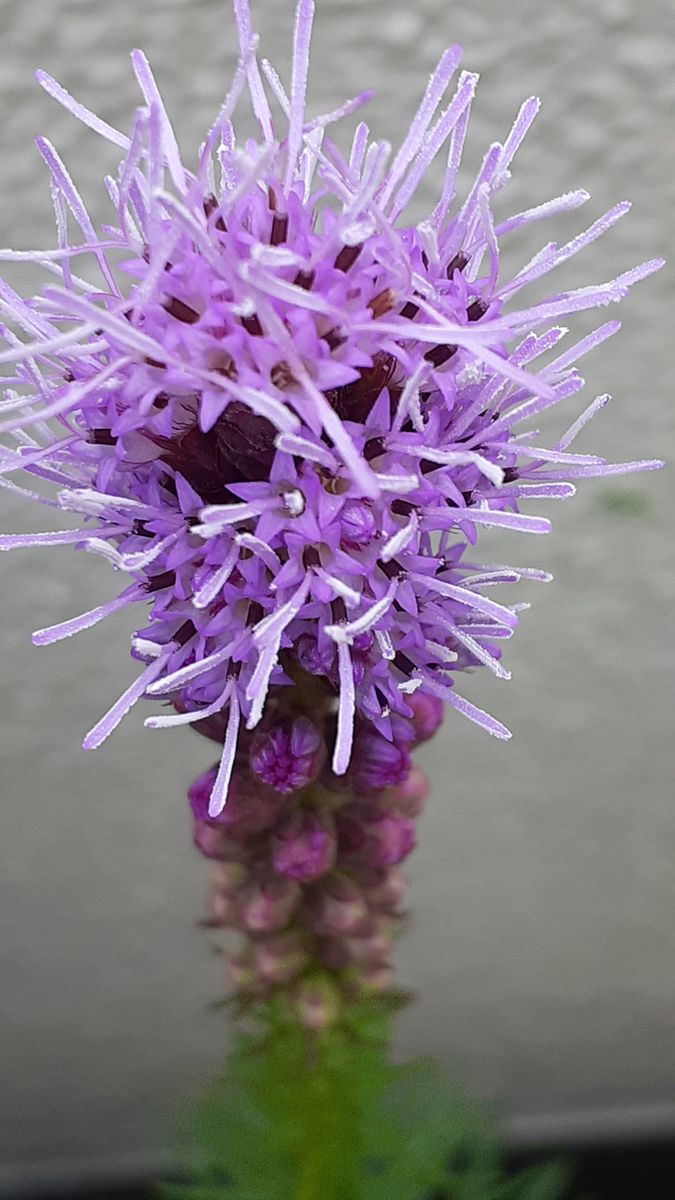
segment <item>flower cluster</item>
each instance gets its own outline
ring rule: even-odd
[[[2,284],[0,303],[9,318],[2,361],[12,372],[0,410],[0,431],[15,437],[0,461],[0,482],[84,518],[79,529],[3,537],[1,547],[69,544],[102,556],[133,579],[115,600],[34,635],[40,645],[69,636],[132,604],[149,605],[147,621],[132,638],[132,654],[143,666],[136,681],[86,736],[85,748],[98,747],[141,696],[167,699],[172,708],[145,721],[153,729],[198,722],[223,744],[209,803],[212,817],[222,812],[241,742],[298,682],[334,705],[333,739],[324,749],[336,777],[349,770],[356,730],[369,728],[372,752],[361,756],[359,787],[371,787],[373,771],[393,779],[408,761],[397,731],[417,693],[442,700],[499,738],[509,737],[507,728],[457,693],[457,675],[479,665],[506,679],[500,648],[517,627],[519,607],[492,599],[492,585],[547,577],[536,570],[473,563],[470,551],[483,527],[544,534],[550,522],[519,511],[522,500],[572,496],[575,478],[655,467],[656,462],[617,464],[569,449],[574,438],[607,397],[596,398],[549,449],[522,424],[581,389],[576,360],[619,329],[611,320],[559,354],[560,317],[622,299],[631,285],[661,265],[651,261],[606,283],[518,307],[518,293],[594,241],[628,210],[621,203],[564,246],[549,241],[510,279],[500,278],[499,242],[545,217],[578,208],[589,196],[576,190],[498,221],[492,208],[539,103],[526,100],[504,142],[491,145],[466,199],[457,204],[454,189],[477,77],[464,71],[450,92],[461,54],[456,46],[443,54],[397,153],[358,122],[346,157],[329,135],[330,126],[363,106],[366,92],[324,116],[308,117],[305,106],[313,0],[298,0],[290,92],[267,62],[258,63],[247,0],[234,0],[241,51],[231,90],[190,171],[185,165],[147,60],[136,51],[132,61],[144,99],[129,137],[111,127],[40,72],[45,90],[125,154],[117,176],[106,181],[114,218],[97,231],[58,152],[42,137],[37,144],[51,174],[59,237],[57,250],[1,253],[42,265],[57,278],[29,301]],[[317,749],[302,731],[288,753],[282,730],[253,747],[263,780],[285,795],[316,768]],[[414,226],[401,220],[427,168],[445,146],[449,157],[440,199],[428,217]],[[247,88],[261,138],[238,145],[231,118]],[[16,471],[57,488],[57,500],[8,479]],[[101,280],[95,285],[75,272],[82,255],[94,262]],[[274,131],[269,95],[282,112],[283,130]],[[71,218],[82,239],[68,241]],[[381,748],[398,745],[396,762]]]
[[[413,719],[401,723],[392,743],[371,728],[357,726],[352,764],[345,781],[337,780],[326,763],[326,740],[330,733],[330,713],[313,720],[297,709],[269,718],[248,749],[236,758],[226,806],[216,817],[209,814],[209,801],[218,765],[200,776],[189,789],[195,846],[213,863],[208,901],[208,927],[239,931],[242,945],[226,955],[228,980],[245,1007],[282,993],[303,1025],[316,1029],[338,1018],[343,1001],[386,991],[391,985],[391,938],[399,923],[405,885],[399,866],[415,846],[415,820],[422,812],[428,785],[420,768],[411,765],[410,749],[431,734],[440,722],[443,704],[433,697],[413,696]],[[301,703],[301,693],[288,689],[283,699]]]

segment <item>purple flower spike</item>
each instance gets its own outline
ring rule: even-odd
[[[320,815],[310,809],[300,808],[276,828],[272,841],[272,855],[274,868],[280,874],[305,883],[318,878],[332,868],[335,861],[337,845],[334,824],[328,815]]]
[[[401,783],[408,775],[411,765],[410,751],[405,743],[391,742],[373,730],[359,730],[355,743],[354,754],[350,774],[357,792],[365,793],[387,789]]]
[[[60,222],[57,249],[1,253],[47,271],[41,294],[26,300],[5,287],[7,391],[1,405],[2,475],[17,472],[31,498],[35,476],[56,489],[44,502],[80,516],[80,527],[0,537],[0,548],[65,545],[96,553],[131,579],[116,599],[33,635],[41,646],[90,628],[113,612],[140,605],[143,613],[130,647],[141,674],[84,738],[86,749],[98,748],[142,696],[174,704],[145,721],[154,730],[193,724],[223,745],[209,803],[210,819],[223,810],[243,730],[255,730],[303,670],[324,678],[326,701],[338,703],[330,763],[336,776],[348,772],[356,723],[372,723],[386,740],[413,696],[444,702],[497,738],[511,736],[503,724],[459,694],[461,674],[482,664],[500,680],[510,677],[498,649],[517,627],[521,606],[493,600],[493,585],[548,578],[539,570],[474,563],[474,547],[484,530],[544,535],[550,521],[521,511],[526,501],[571,497],[578,478],[654,469],[659,461],[616,463],[573,449],[575,438],[608,397],[592,400],[551,447],[541,446],[529,423],[582,388],[576,361],[618,331],[618,321],[605,321],[560,351],[569,317],[618,301],[662,263],[652,260],[604,283],[542,294],[540,281],[612,227],[630,207],[620,202],[564,245],[547,235],[510,278],[500,262],[500,245],[542,218],[570,213],[590,198],[580,189],[510,214],[494,202],[511,177],[512,161],[540,106],[533,98],[524,103],[507,135],[493,142],[466,199],[455,202],[457,171],[478,76],[458,71],[459,48],[443,53],[397,152],[358,122],[345,155],[329,129],[365,104],[366,92],[325,116],[305,110],[313,4],[298,2],[289,98],[272,82],[279,109],[273,113],[261,78],[247,0],[234,0],[241,56],[232,89],[203,142],[193,170],[185,165],[149,65],[140,50],[131,56],[143,99],[128,136],[95,116],[42,71],[37,78],[50,95],[120,150],[124,160],[106,181],[111,209],[98,232],[56,149],[39,137]],[[312,775],[301,754],[272,751],[259,768],[278,790],[292,790]],[[406,216],[428,169],[446,147],[448,164],[435,207],[416,225]],[[259,144],[234,137],[234,111],[247,87],[259,130]],[[383,752],[374,767],[358,767],[367,788],[389,787],[398,768]],[[81,232],[68,241],[69,210]]]
[[[324,745],[317,727],[306,717],[300,716],[282,721],[268,730],[259,732],[254,739],[251,750],[251,769],[258,780],[283,796],[304,788],[318,775],[324,756]]]

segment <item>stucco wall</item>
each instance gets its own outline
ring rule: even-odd
[[[465,691],[511,724],[514,741],[499,745],[456,716],[425,756],[436,789],[410,873],[416,920],[399,953],[402,977],[420,996],[400,1023],[401,1050],[433,1052],[454,1066],[483,1096],[498,1097],[511,1117],[537,1116],[544,1127],[562,1113],[591,1110],[590,1124],[612,1120],[596,1110],[639,1106],[645,1121],[670,1118],[675,1062],[675,869],[672,472],[617,483],[588,483],[572,504],[553,509],[557,529],[548,540],[503,534],[496,555],[554,570],[555,584],[526,590],[535,604],[509,654],[513,683],[475,677]],[[46,1162],[162,1153],[170,1116],[217,1064],[226,1042],[224,1017],[205,1011],[219,987],[218,966],[194,923],[201,910],[204,869],[190,848],[183,796],[188,780],[206,763],[205,744],[191,733],[147,734],[137,714],[93,756],[79,751],[79,738],[131,678],[122,619],[48,651],[31,647],[30,631],[90,607],[113,593],[107,568],[89,556],[47,550],[2,557],[3,615],[0,631],[3,784],[0,810],[3,1081],[0,1090],[0,1161],[20,1172]],[[522,97],[538,92],[545,108],[518,159],[505,205],[511,211],[580,185],[593,192],[588,208],[547,235],[564,238],[624,196],[634,201],[634,213],[556,280],[555,288],[607,279],[627,266],[670,249],[675,196],[675,10],[670,0],[454,0],[319,0],[311,104],[324,111],[368,83],[378,87],[370,118],[379,135],[397,138],[442,47],[462,40],[468,66],[483,72],[467,157],[474,168],[489,142],[503,135]],[[106,214],[100,175],[115,164],[108,148],[52,104],[31,80],[39,64],[112,122],[127,127],[137,101],[126,52],[140,43],[152,60],[183,144],[193,148],[220,101],[233,64],[233,28],[225,0],[0,0],[0,242],[25,248],[54,244],[48,184],[31,136],[41,130],[60,146],[97,218]],[[621,458],[673,453],[672,276],[669,268],[640,287],[623,306],[624,333],[587,359],[588,396],[609,389],[616,400],[584,437],[582,445]],[[255,7],[265,49],[285,68],[292,12],[289,0],[259,0]],[[43,528],[50,514],[29,510],[2,494],[0,523],[5,530]],[[543,230],[514,243],[514,260],[525,261]]]

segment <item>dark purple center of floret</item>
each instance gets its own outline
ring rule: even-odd
[[[221,503],[234,497],[228,490],[231,483],[268,480],[274,456],[276,431],[267,419],[254,413],[243,403],[234,400],[209,431],[203,432],[195,423],[170,438],[155,434],[147,434],[162,449],[161,460],[186,479],[206,504]],[[396,368],[396,360],[390,354],[378,354],[371,367],[361,371],[359,380],[327,392],[327,398],[341,419],[360,423],[364,422],[382,390],[390,385]],[[397,399],[398,389],[389,387],[393,404]],[[380,453],[383,447],[376,447],[367,457]],[[98,431],[93,432],[97,443],[103,443]]]
[[[161,460],[186,479],[206,504],[219,503],[232,498],[228,493],[228,485],[245,481],[262,481],[268,479],[275,451],[274,446],[275,428],[267,419],[254,413],[241,402],[233,401],[209,431],[205,433],[194,424],[173,438],[161,438],[153,434],[153,440],[162,447]]]
[[[391,384],[398,362],[391,354],[379,353],[375,357],[371,366],[362,370],[358,379],[353,382],[328,391],[326,397],[338,415],[342,420],[363,423],[367,417],[381,392]],[[396,389],[390,389],[390,393]]]

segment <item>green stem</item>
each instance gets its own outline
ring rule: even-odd
[[[333,1061],[336,1033],[325,1030],[319,1038],[312,1037],[311,1053],[307,1056],[305,1082],[307,1102],[304,1111],[304,1122],[299,1149],[297,1186],[292,1200],[358,1200],[354,1176],[355,1152],[359,1137],[358,1114],[350,1086],[349,1070]]]
[[[319,1147],[308,1147],[306,1156],[300,1166],[300,1171],[297,1189],[293,1200],[319,1200],[326,1195],[325,1180],[326,1172],[324,1168],[327,1166],[325,1152]]]

